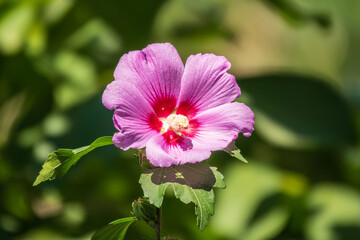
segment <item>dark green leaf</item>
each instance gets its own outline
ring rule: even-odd
[[[104,136],[106,137],[101,137],[95,140],[91,145],[72,150],[73,149],[60,149],[49,154],[48,157],[34,183],[33,182],[33,187],[47,180],[52,180],[56,178],[64,176],[70,168],[72,166],[83,156],[96,148],[104,146],[113,144],[111,136]]]
[[[160,171],[150,171],[142,174],[139,181],[143,189],[145,195],[149,200],[149,202],[157,207],[161,207],[163,201],[163,197],[168,186],[173,188],[175,196],[186,204],[193,202],[195,205],[195,212],[197,216],[197,225],[200,230],[203,230],[208,223],[208,219],[214,212],[214,194],[213,190],[195,189],[189,186],[191,181],[191,185],[204,186],[203,184],[196,184],[194,180],[197,179],[202,182],[205,177],[204,172],[207,172],[206,168],[209,168],[212,172],[210,176],[211,178],[215,177],[215,181],[212,186],[213,187],[224,188],[225,186],[223,179],[223,175],[216,170],[216,168],[203,163],[199,163],[195,164],[190,164],[191,168],[187,166],[181,168],[182,172],[178,171],[179,166],[173,166],[171,171],[164,168]],[[202,176],[199,178],[188,179],[187,171],[189,171],[193,174]],[[156,183],[153,182],[152,175],[157,173]],[[169,176],[170,181],[166,181],[167,177],[164,176]],[[187,185],[178,183],[183,181]],[[164,175],[165,172],[171,175]],[[174,179],[173,175],[177,176]]]
[[[240,80],[239,84],[242,88],[243,96],[239,99],[249,105],[255,111],[256,132],[273,143],[281,146],[295,148],[332,147],[350,144],[355,142],[354,128],[349,107],[341,95],[325,82],[316,78],[302,75],[290,74],[283,73]]]
[[[262,1],[275,10],[286,20],[290,23],[296,25],[297,25],[309,22],[313,22],[317,24],[319,26],[323,28],[329,28],[331,25],[331,21],[329,17],[325,15],[316,13],[310,13],[302,10],[296,6],[290,1],[286,0],[264,0]]]
[[[110,223],[106,226],[99,230],[92,236],[91,240],[123,240],[125,236],[126,232],[128,228],[133,222],[137,220],[136,217],[127,217],[129,218],[124,218],[116,220]]]

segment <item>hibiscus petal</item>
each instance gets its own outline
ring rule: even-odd
[[[158,117],[166,117],[174,111],[179,95],[181,83],[181,79],[184,69],[182,61],[175,48],[170,43],[160,43],[149,45],[141,51],[132,51],[122,57],[119,62],[114,73],[115,80],[119,80],[123,82],[130,82],[134,84],[139,91],[150,104],[153,108]]]
[[[181,114],[191,118],[197,114],[211,108],[213,108],[223,104],[231,102],[241,94],[240,89],[237,84],[234,76],[226,72],[230,67],[231,65],[225,57],[212,54],[197,54],[189,57],[186,62],[184,74],[182,79],[179,105],[178,107],[177,114]]]
[[[222,105],[208,110],[198,115],[191,120],[194,122],[186,132],[183,132],[184,135],[189,137],[192,140],[194,148],[201,149],[205,149],[213,151],[217,150],[221,150],[228,146],[230,143],[238,137],[238,133],[240,132],[246,137],[250,136],[254,128],[254,115],[250,108],[244,104],[235,102]]]
[[[210,157],[211,152],[207,150],[194,149],[191,140],[188,138],[179,136],[171,131],[169,131],[163,134],[159,134],[151,138],[148,142],[146,146],[146,155],[152,165],[160,167],[168,167],[172,165],[178,165],[188,163],[194,163],[199,162],[206,159]]]
[[[162,126],[162,122],[157,117],[149,103],[148,103],[131,83],[118,81],[114,81],[108,85],[103,94],[102,99],[104,105],[111,110],[116,109],[113,117],[114,125],[121,132],[114,134],[113,141],[116,146],[124,150],[131,148],[135,148],[137,149],[145,147],[147,141],[153,136],[159,133]]]

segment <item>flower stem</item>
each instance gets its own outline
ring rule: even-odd
[[[161,240],[161,206],[160,208],[156,208],[156,214],[157,216],[155,228],[156,234],[156,238],[157,240]]]

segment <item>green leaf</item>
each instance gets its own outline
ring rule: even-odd
[[[55,55],[53,64],[54,70],[53,74],[57,74],[65,80],[55,88],[54,93],[54,97],[57,105],[62,109],[66,109],[78,104],[96,93],[97,89],[96,76],[97,76],[95,63],[88,57],[82,55],[78,53],[73,50],[68,49],[60,51]]]
[[[157,214],[157,209],[154,205],[150,204],[146,197],[141,197],[136,200],[132,202],[132,207],[134,215],[138,218],[136,219],[142,220],[149,224],[149,225],[153,226],[155,222],[156,222],[158,217]]]
[[[241,156],[240,149],[239,149],[232,151],[231,157],[232,156],[240,160],[245,163],[249,163],[248,162],[242,155]]]
[[[36,10],[34,6],[30,2],[26,1],[21,1],[4,14],[3,10],[0,19],[0,52],[4,53],[9,55],[18,53],[22,47],[26,39],[28,31],[36,15]]]
[[[157,207],[161,207],[166,189],[169,185],[173,188],[175,196],[186,204],[193,202],[195,205],[195,213],[197,216],[197,225],[200,230],[203,230],[208,223],[208,217],[214,214],[214,196],[213,187],[224,188],[225,186],[223,179],[224,179],[223,175],[217,171],[215,167],[212,167],[206,163],[202,162],[202,163],[179,165],[166,168],[159,168],[151,169],[142,174],[139,181],[143,189],[145,195],[149,200],[149,202]],[[209,183],[211,184],[209,189]]]
[[[347,103],[337,90],[333,88],[324,81],[310,76],[288,73],[278,73],[269,75],[249,78],[239,81],[241,87],[244,94],[238,100],[245,103],[252,108],[255,114],[256,122],[256,132],[270,142],[279,146],[297,149],[311,149],[319,147],[334,147],[345,146],[356,142],[355,129],[350,109]]]
[[[178,165],[167,167],[163,167],[150,169],[144,172],[147,173],[153,173],[151,180],[153,183],[158,185],[160,184],[169,182],[183,184],[195,189],[202,189],[208,191],[210,191],[214,185],[216,181],[215,176],[211,167],[208,163],[204,162],[199,162],[201,163],[191,164]]]
[[[227,179],[227,187],[226,191],[221,191],[217,197],[217,208],[221,210],[212,218],[211,227],[225,239],[239,239],[254,240],[277,239],[278,234],[283,231],[285,227],[290,214],[287,208],[289,205],[288,198],[280,192],[286,187],[286,184],[291,184],[287,177],[277,170],[269,167],[265,165],[254,162],[244,167],[233,162],[226,173]],[[289,186],[296,188],[294,184]]]
[[[197,216],[197,225],[200,230],[203,230],[208,223],[208,217],[214,214],[214,195],[213,190],[209,191],[198,189],[193,189],[185,185],[175,184],[171,184],[174,190],[175,196],[179,198],[183,202],[186,204],[193,202],[195,205],[195,213]]]
[[[235,141],[231,142],[228,146],[228,147],[223,150],[224,151],[231,155],[233,157],[238,158],[236,159],[240,160],[245,163],[249,163],[248,162],[242,155],[241,156],[240,149],[237,148],[235,144]]]
[[[312,13],[305,11],[304,11],[297,6],[293,4],[293,2],[286,0],[263,0],[263,2],[273,9],[278,12],[278,14],[286,20],[291,24],[296,25],[313,22],[317,24],[318,26],[326,29],[327,28],[331,27],[332,22],[328,15],[321,14],[317,13]]]
[[[309,193],[307,201],[310,214],[308,215],[305,227],[306,239],[313,240],[342,239],[342,240],[351,239],[360,239],[360,195],[357,189],[343,185],[326,183],[316,185]]]
[[[43,165],[42,169],[33,184],[35,186],[47,180],[52,180],[56,178],[64,176],[71,167],[83,156],[96,148],[104,146],[113,144],[111,136],[104,136],[106,137],[101,137],[97,139],[90,145],[79,148],[74,150],[70,149],[60,149],[49,154],[46,161]]]
[[[92,236],[91,240],[120,240],[124,239],[126,232],[129,227],[133,222],[137,221],[137,217],[127,217],[129,218],[124,218],[116,220],[110,223],[106,226],[99,230]]]
[[[210,167],[213,172],[215,176],[216,181],[214,185],[213,184],[213,189],[214,187],[219,188],[225,188],[226,186],[224,181],[224,177],[219,171],[218,172],[216,167]]]

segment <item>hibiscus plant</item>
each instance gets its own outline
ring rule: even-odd
[[[245,162],[234,142],[240,133],[247,137],[251,135],[254,128],[254,114],[244,103],[233,102],[241,93],[234,76],[227,72],[231,65],[225,57],[212,54],[198,54],[190,56],[184,65],[175,48],[170,43],[158,43],[149,45],[141,51],[132,51],[122,56],[114,72],[114,80],[105,89],[102,98],[103,105],[110,110],[114,110],[113,121],[117,132],[112,136],[100,137],[87,146],[76,149],[61,149],[50,153],[33,185],[36,185],[44,181],[61,177],[83,156],[96,148],[112,144],[123,150],[136,149],[142,167],[146,170],[141,174],[139,182],[145,195],[132,203],[133,216],[115,220],[95,233],[91,239],[123,239],[128,228],[135,221],[144,221],[154,228],[157,238],[170,239],[161,235],[161,208],[166,190],[170,185],[176,197],[185,204],[194,202],[197,219],[197,226],[202,231],[207,224],[209,216],[214,215],[214,195],[213,188],[225,188],[224,177],[216,168],[203,161],[209,158],[212,151],[222,150]]]

